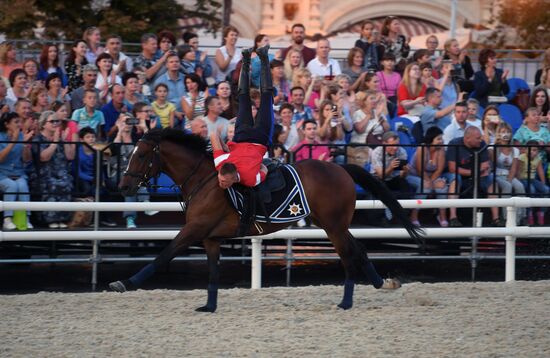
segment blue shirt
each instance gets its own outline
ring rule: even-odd
[[[156,79],[152,88],[155,88],[157,84],[163,83],[167,85],[168,89],[168,93],[167,100],[175,105],[178,112],[182,112],[181,102],[181,98],[187,93],[185,86],[184,75],[178,71],[177,75],[177,79],[175,80],[170,79],[168,72],[166,72]]]
[[[94,180],[95,166],[94,153],[89,154],[85,153],[84,148],[85,144],[79,145],[79,153],[78,174],[78,178],[86,181],[91,182]]]
[[[313,112],[309,106],[305,105],[304,104],[304,108],[302,112],[300,112],[296,109],[294,109],[292,121],[292,123],[295,123],[303,119],[304,120],[310,119],[312,120],[314,119],[313,114]]]
[[[251,81],[253,86],[259,88],[260,86],[260,82],[261,64],[260,60],[258,56],[257,56],[251,59]],[[274,59],[274,55],[270,54],[268,54],[269,62],[270,62]]]
[[[16,143],[13,147],[3,162],[0,162],[0,180],[9,177],[26,177],[24,168],[24,164],[22,158],[22,154],[24,146],[22,143]],[[12,139],[8,136],[7,132],[0,132],[0,151],[4,150],[9,144],[2,141],[11,141]],[[18,141],[23,141],[23,134],[19,133]]]
[[[95,110],[91,117],[87,112],[86,107],[84,107],[74,111],[72,115],[71,119],[77,122],[79,130],[86,127],[90,127],[96,131],[97,134],[100,125],[105,125],[105,121],[103,113],[101,111]]]
[[[114,126],[120,114],[120,113],[114,106],[112,100],[108,102],[108,103],[101,107],[101,112],[103,113],[105,126],[104,124],[104,129],[106,133]]]

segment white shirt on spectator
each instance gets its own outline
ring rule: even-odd
[[[125,60],[126,64],[125,65],[125,72],[131,72],[133,69],[133,60],[122,52],[120,52],[119,55],[118,63],[116,65],[113,61],[113,70],[117,71],[117,73],[120,73],[119,68],[119,63],[124,60]],[[104,52],[109,53],[108,49]]]
[[[466,121],[466,123],[464,128],[460,127],[454,118],[451,123],[447,126],[443,132],[443,141],[445,145],[449,143],[452,140],[456,138],[460,138],[464,136],[465,129],[470,125]]]
[[[329,58],[326,65],[322,64],[316,56],[314,59],[310,61],[307,65],[307,69],[312,73],[312,76],[323,76],[321,77],[330,76],[335,76],[341,74],[341,69],[339,64],[337,60]]]

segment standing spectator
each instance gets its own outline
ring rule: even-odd
[[[167,100],[176,106],[176,111],[179,112],[178,118],[182,120],[182,106],[181,101],[182,97],[186,95],[185,76],[180,71],[180,59],[176,53],[167,55],[166,60],[166,65],[167,71],[156,79],[154,85],[155,86],[161,83],[165,84],[168,88],[168,95]]]
[[[482,136],[484,141],[489,144],[494,144],[496,136],[496,129],[499,124],[503,121],[500,115],[498,108],[494,105],[489,105],[485,110],[482,117],[481,122]]]
[[[467,124],[475,126],[482,130],[482,123],[480,118],[479,117],[479,102],[475,99],[471,98],[466,101],[467,105],[468,115],[467,120]]]
[[[110,100],[109,95],[109,89],[115,84],[122,84],[121,78],[118,76],[118,72],[113,69],[113,63],[111,55],[107,53],[102,53],[97,57],[96,61],[96,65],[98,69],[98,74],[95,86],[100,92],[100,99],[101,103],[105,103]]]
[[[534,89],[529,102],[529,107],[533,107],[536,108],[538,113],[541,118],[541,126],[548,128],[548,123],[550,120],[550,102],[548,94],[542,87]]]
[[[451,122],[449,116],[455,108],[455,102],[443,108],[439,108],[442,102],[441,91],[435,88],[431,87],[426,90],[425,99],[426,97],[426,103],[420,115],[420,120],[422,124],[423,131],[423,135],[426,135],[428,129],[432,127],[436,126],[443,131]],[[462,92],[457,101],[462,102]]]
[[[9,42],[5,42],[0,45],[0,77],[9,78],[12,71],[16,69],[22,69],[22,64],[17,62],[17,51],[14,43]]]
[[[270,41],[268,36],[264,34],[259,34],[255,37],[251,57],[251,84],[253,87],[260,88],[260,59],[255,51],[259,48],[269,45]],[[268,54],[268,56],[270,63],[273,63],[274,56],[272,54]]]
[[[102,112],[96,109],[97,101],[98,101],[97,94],[94,90],[86,90],[83,101],[84,103],[84,107],[74,110],[70,119],[74,120],[78,124],[78,128],[81,129],[88,126],[92,128],[97,134],[99,138],[105,138],[102,134],[105,123],[104,116]]]
[[[68,91],[68,87],[62,88],[62,80],[58,73],[50,73],[47,77],[45,81],[45,86],[47,90],[48,102],[50,104],[56,101],[69,102],[70,98],[67,93]]]
[[[534,85],[537,86],[542,83],[543,73],[544,72],[548,73],[548,69],[550,69],[550,47],[545,50],[542,63],[541,68],[536,71],[534,81]]]
[[[118,84],[116,84],[109,88],[111,100],[106,104],[101,107],[101,112],[103,113],[104,121],[104,130],[108,139],[115,135],[117,128],[115,124],[121,113],[128,112],[128,109],[124,103],[125,90],[123,86]]]
[[[67,80],[65,75],[63,71],[59,65],[59,51],[56,45],[52,44],[47,44],[43,46],[40,56],[40,64],[39,71],[37,77],[39,81],[45,81],[49,74],[54,73],[58,74],[62,81],[62,87],[67,87]]]
[[[424,95],[425,97],[426,86],[421,83],[420,76],[420,67],[415,63],[411,63],[405,67],[402,80],[398,88],[397,94],[398,104],[398,108],[397,115],[400,116],[406,114],[414,115],[418,116],[422,111],[425,101]]]
[[[322,145],[318,139],[317,132],[317,124],[315,121],[307,120],[302,123],[302,131],[304,135],[304,139],[293,147],[291,150],[294,154],[294,158],[295,162],[307,159],[313,159],[331,161],[332,159],[328,146]]]
[[[444,129],[443,137],[443,141],[445,145],[449,144],[453,139],[462,138],[464,135],[466,129],[469,125],[467,121],[468,115],[467,106],[466,102],[458,102],[455,106],[454,120]],[[481,132],[481,127],[478,127],[480,130]]]
[[[229,74],[235,69],[238,63],[242,59],[242,55],[240,51],[236,46],[239,34],[238,30],[234,27],[230,25],[225,27],[223,30],[223,39],[222,46],[216,50],[215,57],[215,61],[218,68],[218,72],[216,76],[216,83],[220,82],[226,79]]]
[[[191,121],[196,118],[202,117],[205,113],[205,101],[208,97],[208,93],[205,89],[201,79],[197,74],[189,74],[185,79],[186,94],[181,99],[181,106],[188,121]]]
[[[151,105],[155,113],[159,117],[159,122],[162,128],[166,128],[168,127],[173,128],[175,124],[175,115],[176,109],[175,105],[167,100],[169,91],[167,84],[160,83],[155,86],[154,92],[157,99],[151,103]]]
[[[92,64],[87,64],[82,69],[83,82],[84,81],[83,85],[72,91],[70,94],[71,99],[70,104],[73,111],[77,109],[82,108],[84,105],[83,99],[86,91],[90,90],[95,92],[99,98],[99,90],[94,87],[96,83],[98,74],[97,67]],[[96,102],[96,109],[100,108],[99,102]]]
[[[9,88],[7,94],[7,98],[12,99],[10,100],[16,101],[21,98],[27,98],[31,88],[27,88],[27,77],[26,73],[23,69],[17,68],[10,72],[9,81],[11,88]]]
[[[373,21],[367,20],[361,26],[361,37],[356,41],[354,47],[362,50],[364,62],[362,64],[362,68],[366,70],[375,71],[380,70],[379,64],[385,50],[384,46],[379,44],[379,32]],[[348,63],[351,61],[348,55]]]
[[[69,161],[73,160],[75,156],[75,145],[63,143],[63,139],[67,134],[60,131],[61,120],[57,119],[53,111],[46,111],[41,114],[39,121],[40,132],[34,139],[35,143],[32,148],[32,152],[36,162],[40,164],[35,169],[31,176],[31,181],[34,188],[37,192],[41,193],[40,201],[47,202],[70,202],[72,199],[71,194],[73,187],[73,179],[69,169]],[[50,229],[67,228],[66,222],[70,220],[71,216],[71,212],[41,211],[40,216]],[[75,135],[74,142],[79,141]]]
[[[474,74],[474,81],[475,97],[484,108],[489,102],[488,96],[503,96],[509,92],[509,87],[506,79],[509,72],[509,70],[504,71],[496,68],[497,59],[496,58],[496,53],[491,49],[482,49],[479,54],[479,59],[478,59],[481,69]]]
[[[27,82],[29,86],[32,86],[34,83],[39,81],[38,78],[38,70],[39,66],[38,62],[34,59],[32,58],[31,58],[24,60],[22,69],[24,70],[27,75]]]
[[[226,118],[221,117],[222,109],[221,103],[217,96],[211,96],[207,98],[205,103],[206,111],[205,115],[201,118],[206,122],[208,129],[208,136],[210,137],[211,134],[217,134],[223,141],[227,141],[227,134],[229,122]]]
[[[124,87],[125,91],[124,98],[124,103],[129,111],[131,111],[136,103],[141,102],[149,103],[149,101],[140,91],[139,79],[137,74],[130,72],[126,72],[122,77],[122,83]]]
[[[530,140],[525,143],[528,147],[518,157],[519,167],[517,176],[521,180],[528,195],[539,195],[542,197],[547,197],[549,190],[546,184],[546,180],[543,165],[543,158],[539,154],[539,142],[536,140]],[[541,226],[544,225],[544,219],[546,208],[542,207],[537,212],[537,224]],[[528,208],[527,220],[530,226],[534,225],[533,208]]]
[[[326,39],[320,39],[317,43],[316,53],[316,57],[312,60],[308,62],[307,67],[309,69],[313,76],[321,76],[328,80],[332,80],[333,78],[341,73],[341,70],[338,61],[334,59],[329,57],[330,49],[331,51],[330,42]]]
[[[68,79],[68,88],[70,92],[80,87],[84,84],[83,75],[83,69],[88,63],[86,56],[87,46],[85,40],[76,40],[70,50],[69,56],[65,62],[65,71],[67,75]]]
[[[164,66],[167,57],[170,53],[170,51],[165,52],[159,60],[155,57],[158,47],[158,41],[156,35],[151,33],[147,33],[141,36],[141,43],[142,51],[138,57],[134,60],[134,69],[138,68],[143,70],[147,82],[153,83],[158,73]]]
[[[189,32],[185,32],[182,36],[182,38],[185,44],[191,46],[195,53],[195,69],[198,70],[200,69],[202,72],[202,79],[206,84],[206,79],[212,76],[212,67],[210,59],[208,57],[208,52],[199,50],[199,38],[197,34]]]
[[[284,59],[290,49],[294,49],[298,50],[302,53],[302,57],[305,65],[315,58],[316,54],[315,50],[304,45],[305,33],[305,25],[298,23],[292,25],[291,32],[291,45],[288,47],[282,50],[280,58]]]
[[[348,53],[347,59],[347,63],[348,67],[344,69],[342,73],[350,77],[351,90],[356,91],[360,89],[364,82],[365,77],[368,72],[364,70],[363,64],[364,60],[364,53],[362,49],[358,47],[353,47]]]
[[[219,99],[222,106],[223,111],[220,115],[221,117],[226,118],[230,120],[236,118],[237,112],[236,105],[231,92],[231,87],[227,81],[221,81],[216,87],[216,95]]]
[[[0,115],[4,113],[10,112],[15,110],[15,101],[9,98],[7,98],[8,89],[5,82],[4,81],[0,79]]]
[[[459,86],[461,91],[469,93],[473,91],[473,84],[470,80],[474,73],[470,58],[467,54],[466,50],[462,50],[457,40],[455,39],[447,39],[444,44],[444,50],[443,61],[446,60],[450,61],[452,69],[451,71],[451,75],[455,81]]]
[[[294,86],[292,81],[294,76],[294,72],[298,69],[304,68],[304,61],[302,55],[300,51],[295,49],[292,49],[288,51],[286,56],[283,61],[284,63],[284,71],[286,80],[288,81],[290,86]]]
[[[377,72],[376,74],[380,81],[380,89],[384,94],[388,100],[396,106],[397,106],[397,91],[401,82],[401,75],[395,71],[395,56],[392,54],[384,54],[381,61],[382,70]]]
[[[407,58],[410,50],[408,38],[401,34],[401,24],[399,18],[393,16],[389,16],[384,19],[381,31],[382,38],[381,40],[381,44],[384,48],[384,54],[393,54],[395,58],[397,71],[402,72],[405,67]]]
[[[443,58],[438,52],[439,41],[436,35],[431,35],[426,38],[426,49],[427,49],[430,60],[433,67],[436,71],[440,68]]]
[[[133,69],[133,63],[132,59],[128,56],[121,52],[122,44],[122,40],[120,36],[115,34],[112,34],[106,37],[106,47],[105,52],[111,55],[113,62],[113,70],[119,74],[123,74],[129,72]]]
[[[476,127],[470,126],[465,129],[464,137],[454,139],[450,141],[446,156],[449,173],[449,193],[454,193],[448,197],[451,199],[456,199],[460,193],[473,188],[474,172],[474,152],[479,151],[487,145],[482,139],[481,131]],[[490,173],[491,169],[487,150],[482,150],[479,154],[479,186],[481,190],[487,194],[494,193],[493,182],[493,177]],[[449,227],[458,227],[463,226],[457,217],[457,209],[451,206],[450,213]],[[491,226],[504,226],[504,222],[500,219],[497,207],[491,207],[491,213],[492,219]]]
[[[296,123],[300,122],[298,125],[298,129],[301,127],[301,121],[314,119],[313,112],[310,107],[304,104],[305,98],[305,92],[302,87],[296,86],[291,89],[290,103],[293,108],[292,123]]]
[[[86,41],[87,47],[86,56],[86,60],[90,63],[96,63],[97,56],[98,56],[104,52],[104,48],[100,45],[101,39],[100,29],[94,26],[91,26],[86,29],[83,34],[83,40]]]
[[[29,189],[25,172],[24,165],[30,158],[28,154],[24,149],[23,143],[31,139],[33,135],[32,131],[22,132],[22,122],[17,113],[11,112],[1,113],[0,120],[0,189],[3,193],[3,201],[30,201]],[[3,230],[13,230],[17,228],[12,219],[13,215],[13,210],[4,210]],[[33,227],[29,220],[29,212],[27,212],[27,228],[32,229]],[[12,143],[5,143],[10,140]]]

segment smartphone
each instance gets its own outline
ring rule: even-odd
[[[501,123],[500,122],[500,117],[497,115],[488,115],[487,118],[490,122],[497,124]]]
[[[397,169],[404,169],[402,168],[408,164],[408,160],[402,159],[400,159],[399,162],[399,167],[398,165]]]

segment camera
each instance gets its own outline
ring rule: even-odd
[[[408,163],[408,161],[404,159],[399,159],[399,164],[397,168],[395,169],[403,169],[403,167],[405,167]]]
[[[124,113],[125,117],[126,115],[126,119],[125,121],[126,125],[137,125],[139,122],[140,121],[136,118],[130,113]]]

